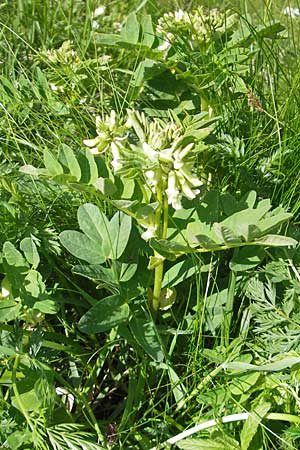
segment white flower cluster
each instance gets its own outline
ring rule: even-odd
[[[104,120],[99,116],[96,117],[96,130],[97,134],[96,138],[84,140],[83,143],[90,148],[91,153],[95,154],[104,153],[109,150],[111,150],[113,155],[116,153],[115,147],[122,145],[121,142],[127,139],[127,134],[126,132],[128,128],[126,125],[120,127],[116,114],[116,113],[113,109],[110,114],[105,116]]]
[[[42,54],[51,62],[57,64],[57,63],[70,65],[73,69],[75,67],[81,62],[76,52],[72,47],[72,42],[66,39],[58,49],[54,49],[48,50],[44,52],[42,50],[41,54]]]
[[[199,7],[189,14],[181,9],[173,12],[166,13],[159,19],[156,31],[163,36],[165,40],[160,49],[164,50],[167,46],[166,42],[170,44],[175,40],[175,36],[179,35],[183,32],[188,34],[195,41],[208,41],[214,33],[218,31],[224,32],[226,28],[226,16],[217,9],[216,8],[206,12],[203,7]]]
[[[173,120],[166,122],[158,119],[150,120],[144,114],[137,111],[128,110],[128,120],[124,125],[120,125],[117,119],[115,111],[111,111],[110,116],[106,116],[104,120],[97,116],[96,123],[97,136],[93,139],[84,140],[84,144],[88,146],[93,154],[110,151],[112,157],[111,164],[114,172],[128,178],[139,178],[158,199],[159,192],[166,196],[169,204],[175,209],[181,209],[181,200],[183,196],[192,199],[199,193],[198,187],[204,184],[193,174],[194,160],[193,156],[194,144],[185,134],[185,130],[180,123]],[[143,237],[148,239],[156,234],[156,227],[148,225]],[[129,128],[133,129],[135,133],[134,144],[129,141]]]
[[[287,7],[283,9],[282,13],[285,15],[289,16],[293,19],[300,16],[300,9],[295,7],[296,8],[290,7],[292,6],[287,6]]]
[[[152,192],[157,193],[158,187],[165,189],[169,203],[175,209],[181,209],[181,199],[183,195],[191,200],[200,192],[196,188],[203,183],[192,173],[194,162],[190,157],[194,148],[194,143],[185,144],[183,139],[184,131],[183,127],[173,121],[166,123],[157,119],[148,122],[144,114],[136,111],[128,111],[129,121],[139,136],[144,159],[144,175],[148,186],[151,188]]]

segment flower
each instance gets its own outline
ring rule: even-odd
[[[282,13],[285,15],[289,16],[293,19],[299,16],[300,16],[300,10],[299,8],[295,8],[288,6],[287,7],[283,9]]]
[[[105,6],[103,5],[101,5],[95,9],[92,15],[93,18],[96,18],[105,13]]]
[[[112,143],[117,143],[122,141],[127,138],[126,130],[127,132],[127,126],[125,125],[121,126],[117,119],[116,113],[113,109],[108,117],[108,115],[106,115],[104,120],[99,116],[96,117],[96,128],[97,136],[92,139],[87,139],[83,141],[84,145],[89,146],[91,153],[96,154],[103,153],[111,148]]]
[[[152,225],[148,227],[147,227],[145,232],[143,232],[141,236],[143,240],[148,240],[152,238],[156,237],[157,227],[158,226]],[[144,226],[143,224],[142,226]]]
[[[156,119],[149,121],[144,114],[136,111],[128,111],[131,124],[142,143],[143,159],[143,163],[142,168],[146,183],[153,193],[156,194],[159,188],[165,191],[169,203],[175,209],[181,209],[181,200],[183,195],[190,199],[195,198],[199,191],[196,187],[202,185],[202,181],[197,178],[192,172],[194,163],[192,158],[195,145],[194,142],[184,143],[185,130],[181,124],[171,119],[167,124],[163,120]]]

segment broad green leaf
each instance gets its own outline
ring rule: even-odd
[[[191,246],[200,246],[206,249],[212,249],[212,250],[216,248],[222,244],[223,239],[220,241],[214,230],[210,224],[202,222],[192,222],[187,225],[186,237],[188,242]]]
[[[49,299],[44,299],[46,300],[41,300],[34,303],[33,308],[36,309],[45,314],[56,314],[58,311],[57,303],[53,300]]]
[[[149,242],[151,247],[155,250],[160,254],[170,260],[173,261],[179,256],[184,254],[193,253],[194,251],[191,247],[182,245],[177,243],[173,241],[165,240],[161,240],[151,239]]]
[[[235,235],[234,232],[227,227],[219,223],[214,223],[213,226],[213,230],[218,238],[220,242],[225,243],[223,244],[228,245],[242,243],[242,241],[241,237]]]
[[[128,17],[120,32],[120,39],[125,42],[131,44],[137,44],[139,40],[140,30],[140,25],[137,19],[137,17],[135,13],[131,13]]]
[[[173,287],[192,276],[200,270],[203,271],[201,266],[199,266],[194,260],[190,258],[173,265],[170,269],[165,272],[162,284],[162,289],[168,286]]]
[[[1,345],[0,346],[0,357],[3,358],[5,356],[14,356],[16,353],[16,351],[12,348]]]
[[[21,308],[21,304],[13,300],[9,299],[5,300],[0,300],[0,323],[7,322],[13,320],[15,320],[18,316],[19,312]]]
[[[95,38],[97,43],[104,46],[116,46],[119,44],[120,40],[120,36],[116,34],[97,33],[96,37]]]
[[[127,245],[130,235],[131,231],[132,221],[131,217],[127,215],[122,212],[117,212],[110,221],[109,226],[109,231],[111,246],[111,250],[108,256],[113,259],[119,259],[123,253]]]
[[[80,330],[83,332],[91,334],[107,331],[127,321],[129,317],[130,311],[128,304],[124,303],[124,299],[119,295],[114,295],[98,301],[98,303],[91,308],[80,320],[78,325]]]
[[[13,432],[10,435],[7,439],[7,444],[9,449],[12,450],[19,450],[20,448],[25,449],[31,448],[30,447],[32,443],[32,435],[30,431],[28,430],[23,429],[22,431],[17,430]]]
[[[20,168],[20,172],[21,172],[27,175],[31,175],[31,176],[36,178],[41,175],[45,175],[45,177],[48,173],[46,169],[43,169],[37,168],[31,165],[25,165]]]
[[[261,262],[265,255],[264,249],[255,246],[247,247],[240,248],[236,250],[231,260],[229,265],[231,270],[235,272],[243,271],[251,269],[257,266]]]
[[[246,393],[255,386],[257,382],[260,378],[261,376],[260,372],[254,372],[248,373],[248,372],[244,374],[239,374],[237,377],[233,378],[232,382],[229,387],[229,389],[232,394],[240,396]]]
[[[117,281],[114,270],[111,268],[106,268],[100,265],[96,265],[90,264],[92,265],[85,266],[81,265],[77,265],[72,268],[72,272],[80,275],[89,279],[107,284],[114,286],[117,286]]]
[[[132,264],[122,263],[120,267],[119,276],[119,281],[122,282],[126,282],[130,280],[135,274],[137,270],[138,265],[135,263]]]
[[[152,21],[151,15],[147,14],[148,15],[145,15],[142,21],[142,39],[141,44],[151,48],[154,42],[155,38],[155,34],[153,26]]]
[[[52,154],[48,149],[44,149],[44,164],[48,172],[52,177],[63,174],[63,169],[61,165],[58,161],[55,155]]]
[[[37,396],[34,389],[31,390],[23,393],[19,393],[19,397],[17,398],[14,396],[11,397],[11,402],[14,407],[18,409],[22,412],[22,410],[39,412],[41,406],[41,402]]]
[[[93,156],[89,149],[83,149],[85,150],[79,152],[77,158],[77,160],[80,166],[81,176],[79,182],[85,184],[94,184],[96,181],[98,177],[98,169]]]
[[[11,242],[7,241],[6,241],[3,246],[3,255],[7,262],[10,266],[21,267],[28,267],[28,265],[26,261],[23,257],[21,253],[17,250]]]
[[[164,73],[166,70],[166,66],[164,63],[154,60],[146,58],[146,59],[140,62],[134,73],[134,75],[133,82],[134,86],[140,86],[142,85],[144,81],[153,79],[154,78],[159,75]]]
[[[130,328],[132,333],[136,340],[148,355],[152,357],[156,362],[162,362],[164,359],[164,349],[161,342],[158,332],[157,328],[153,322],[144,318],[134,316],[130,322]]]
[[[78,258],[88,262],[91,264],[102,264],[106,259],[100,244],[98,245],[84,234],[74,230],[67,230],[60,233],[59,237],[62,244],[71,254]]]
[[[41,92],[41,94],[44,94],[43,98],[49,101],[49,94],[50,92],[48,83],[47,79],[40,68],[38,67],[36,67],[35,72],[36,78],[36,82],[39,88],[38,92],[38,96]]]
[[[117,189],[115,185],[111,179],[109,178],[107,178],[99,177],[94,184],[95,188],[104,196],[106,197],[110,196],[109,197],[116,193]]]
[[[33,297],[38,298],[41,294],[45,292],[45,283],[43,282],[42,275],[37,271],[33,269],[29,271],[24,280],[24,287],[27,293],[28,293]]]
[[[241,431],[240,436],[241,446],[241,450],[248,450],[252,440],[253,439],[262,420],[267,414],[271,407],[271,403],[264,402],[260,404],[250,413],[248,418],[245,422]]]
[[[215,441],[216,440],[208,439],[198,439],[188,438],[176,443],[176,444],[178,448],[185,450],[229,450],[225,445],[224,443]]]
[[[95,242],[98,246],[102,246],[103,240],[103,235],[106,236],[108,232],[109,227],[109,223],[105,215],[100,211],[98,207],[90,203],[86,203],[78,208],[77,215],[79,226],[80,228],[88,238]]]
[[[255,225],[259,226],[258,223],[270,208],[270,205],[267,204],[256,209],[248,208],[233,214],[220,223],[221,227],[222,226],[228,227],[236,236],[242,236],[248,242],[249,236],[249,225]]]
[[[274,214],[271,216],[261,220],[259,223],[259,227],[263,234],[269,233],[272,229],[278,226],[293,217],[291,213],[277,213],[279,214]]]
[[[134,208],[138,203],[138,201],[137,200],[133,201],[127,200],[113,200],[112,203],[116,208],[131,216],[131,217],[135,217],[135,208]]]
[[[242,198],[241,202],[245,202],[247,204],[248,208],[254,208],[255,202],[256,202],[257,194],[255,191],[250,191]]]
[[[257,246],[257,244],[261,245],[277,247],[284,246],[290,246],[294,247],[296,246],[298,242],[294,239],[289,237],[278,235],[267,235],[265,236],[255,240],[254,242]]]
[[[27,260],[35,269],[38,267],[40,260],[36,245],[34,241],[31,237],[27,237],[22,240],[20,244],[20,247],[24,254]]]
[[[272,39],[273,39],[279,36],[277,35],[286,29],[285,28],[280,22],[273,22],[267,25],[264,24],[257,27],[257,35],[260,37]]]
[[[241,361],[235,361],[228,363],[223,364],[224,369],[235,370],[245,371],[274,372],[280,371],[292,367],[297,364],[300,364],[300,357],[287,357],[282,359],[275,362],[270,363],[261,365],[256,365],[245,363]]]
[[[72,176],[77,180],[75,181],[79,181],[81,177],[81,171],[80,166],[74,153],[72,149],[68,146],[64,144],[61,144],[59,148],[59,154],[58,158],[61,164],[67,168],[71,176]]]

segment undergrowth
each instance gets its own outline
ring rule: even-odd
[[[298,5],[235,1],[225,6],[216,2],[121,2],[20,0],[1,4],[0,140],[0,242],[0,446],[9,450],[140,449],[180,448],[184,449],[253,450],[298,449],[300,436],[299,401],[300,362],[299,317],[300,276],[298,175],[299,171],[299,22]]]

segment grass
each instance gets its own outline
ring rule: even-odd
[[[166,441],[174,438],[172,448],[265,450],[298,448],[300,436],[299,419],[299,249],[267,246],[249,256],[228,246],[228,250],[182,255],[174,262],[165,248],[167,259],[160,267],[165,272],[184,261],[188,268],[181,280],[169,286],[177,293],[172,307],[153,312],[151,302],[154,272],[147,269],[150,255],[161,253],[140,238],[144,224],[135,219],[125,252],[118,258],[107,258],[100,268],[89,260],[85,270],[98,270],[98,275],[80,276],[80,258],[65,245],[60,233],[66,230],[78,230],[78,207],[92,203],[110,219],[116,211],[116,200],[127,198],[145,205],[142,188],[126,182],[126,176],[115,176],[109,167],[109,157],[98,158],[96,170],[105,187],[96,190],[90,180],[92,168],[83,157],[85,172],[76,181],[56,172],[59,153],[68,145],[79,162],[84,146],[82,141],[96,137],[95,116],[103,117],[113,109],[125,120],[127,108],[146,111],[149,116],[166,116],[169,109],[177,111],[177,120],[199,113],[205,101],[218,121],[197,158],[197,176],[205,181],[209,195],[201,207],[207,223],[219,222],[245,206],[236,206],[247,192],[256,190],[258,200],[270,198],[272,205],[294,213],[288,225],[283,225],[280,232],[299,240],[299,102],[297,92],[299,77],[298,19],[283,15],[283,8],[297,4],[256,1],[227,3],[235,13],[252,43],[244,46],[244,61],[231,65],[230,33],[206,50],[199,41],[191,45],[191,30],[179,27],[172,52],[159,55],[155,49],[140,44],[141,31],[136,44],[104,45],[102,33],[117,35],[130,13],[136,12],[139,20],[150,13],[154,24],[163,13],[180,8],[191,11],[201,5],[196,1],[170,2],[103,2],[105,13],[93,18],[93,13],[100,4],[91,0],[65,2],[20,0],[1,5],[0,82],[1,161],[0,166],[0,249],[1,307],[0,324],[0,447],[13,450],[47,449],[141,449],[168,448]],[[124,295],[130,306],[130,313],[126,320],[101,332],[86,332],[82,321],[88,311],[110,297]],[[168,237],[182,231],[189,220],[185,214],[191,202],[183,200],[183,208],[177,214],[160,202],[170,216]],[[113,277],[121,264],[134,265],[138,261],[138,272],[122,284]],[[258,31],[271,20],[282,23],[286,30],[263,39]],[[137,81],[137,66],[144,60],[153,62],[140,85]],[[44,170],[40,176],[29,176],[19,170],[25,165]],[[232,270],[232,262],[239,257],[248,268]],[[108,320],[116,313],[112,306],[97,321]],[[215,420],[214,426],[195,431],[193,427]],[[45,148],[54,159],[45,170]],[[224,8],[223,2],[200,2],[207,6]],[[129,138],[138,146],[138,138],[131,129]],[[238,80],[246,86],[233,92]],[[175,437],[185,432],[190,440]],[[280,233],[277,225],[272,234]]]

